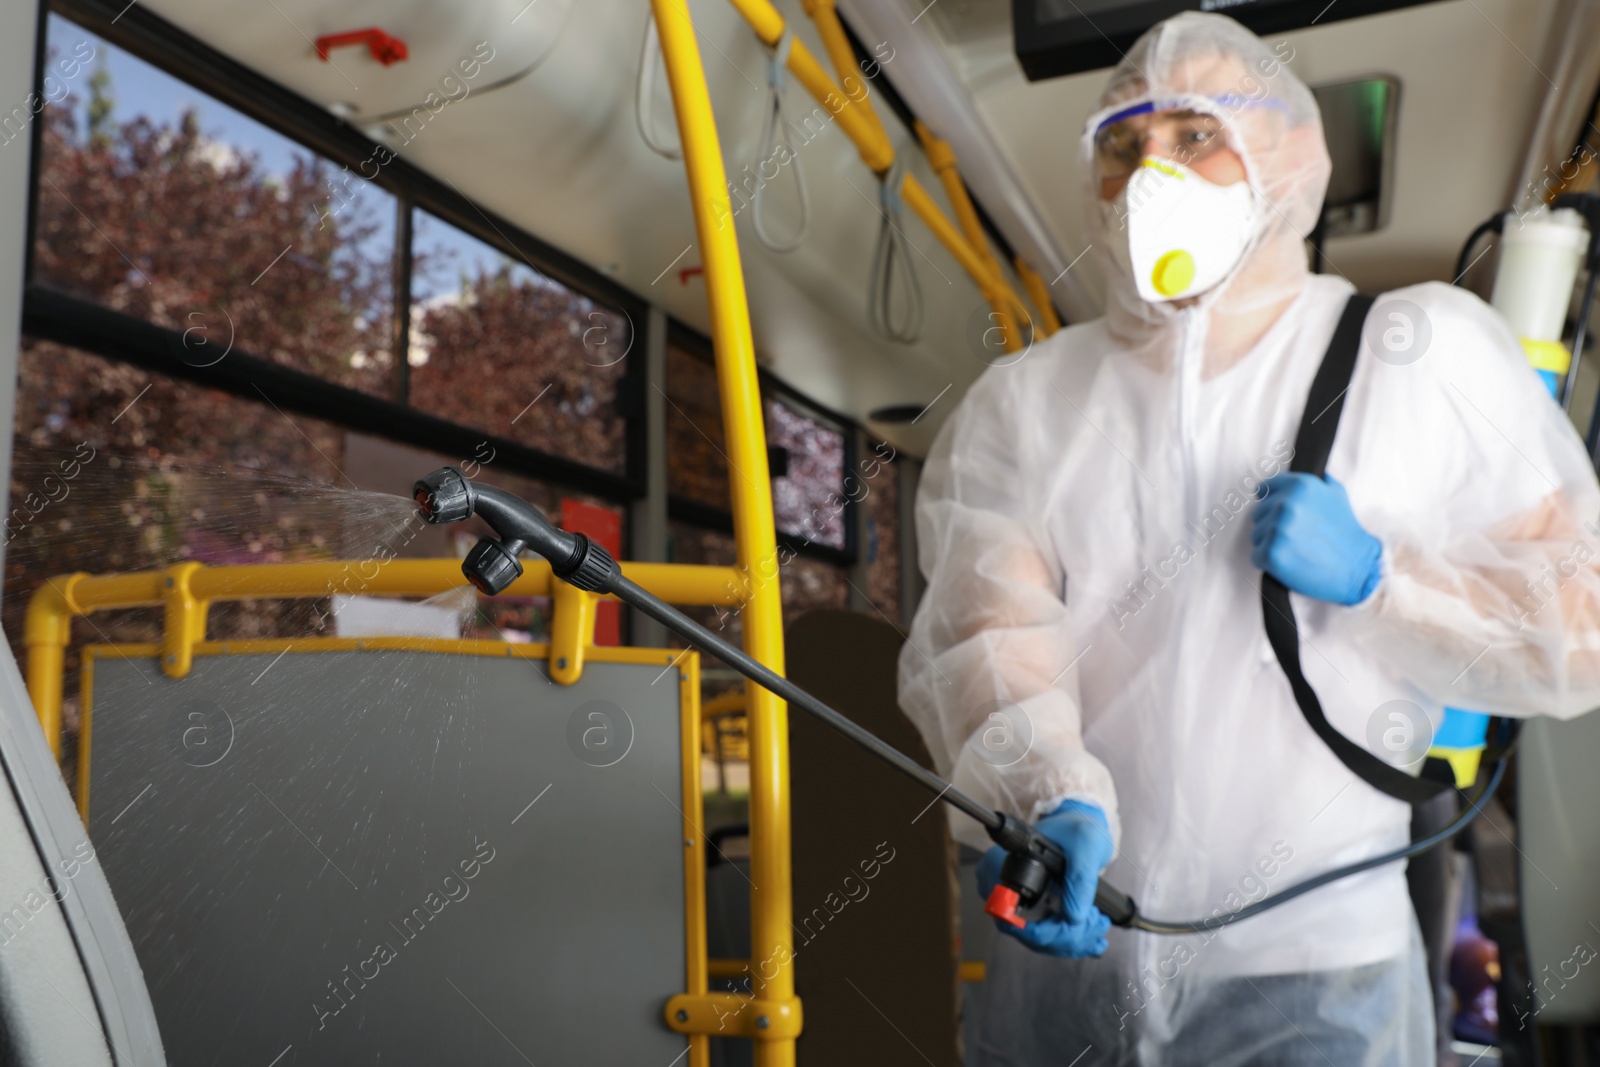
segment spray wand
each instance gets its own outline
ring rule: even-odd
[[[472,482],[456,467],[444,467],[415,482],[413,495],[426,522],[440,525],[463,521],[476,514],[500,536],[481,538],[461,564],[468,581],[487,596],[496,596],[524,573],[518,554],[530,550],[548,560],[556,577],[590,593],[610,594],[661,623],[687,641],[711,651],[746,678],[819,719],[932,792],[939,799],[977,820],[1007,855],[984,911],[1017,928],[1027,924],[1017,911],[1038,904],[1051,884],[1063,881],[1067,863],[1060,847],[1030,824],[1010,814],[990,809],[804,690],[786,680],[624,576],[608,552],[581,533],[558,530],[533,505],[504,490]],[[1323,885],[1427,850],[1455,835],[1474,818],[1491,797],[1506,772],[1502,757],[1484,785],[1452,824],[1410,845],[1324,872],[1238,910],[1190,920],[1162,920],[1141,915],[1132,898],[1100,878],[1094,903],[1115,925],[1161,934],[1186,934],[1215,930],[1287,902]]]
[[[478,515],[501,537],[480,539],[462,563],[464,576],[485,595],[496,596],[524,572],[517,554],[530,550],[547,559],[556,577],[586,591],[611,595],[658,621],[685,640],[715,654],[748,679],[821,720],[983,825],[992,840],[1008,852],[996,886],[985,906],[990,915],[1019,927],[1026,923],[1016,912],[1037,903],[1052,882],[1061,882],[1067,865],[1060,847],[1028,823],[1009,814],[990,809],[823,702],[777,674],[624,576],[608,552],[583,534],[561,531],[549,523],[536,507],[497,487],[473,483],[454,467],[445,467],[416,482],[413,493],[425,521],[444,525]],[[1130,925],[1137,913],[1133,900],[1101,879],[1095,903],[1115,924]]]

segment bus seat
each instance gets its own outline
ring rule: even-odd
[[[957,895],[954,850],[943,809],[926,791],[804,712],[790,710],[794,933],[797,989],[804,1006],[804,1029],[796,1045],[799,1063],[904,1063],[925,1060],[940,1067],[960,1064]],[[809,612],[788,627],[787,642],[788,677],[875,734],[930,768],[933,762],[916,729],[897,707],[896,664],[903,637],[891,624],[859,613],[829,610]]]

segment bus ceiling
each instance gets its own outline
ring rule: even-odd
[[[1281,45],[1285,58],[1329,106],[1348,107],[1337,133],[1339,211],[1326,233],[1324,266],[1371,290],[1449,276],[1454,250],[1475,221],[1526,197],[1541,173],[1567,159],[1593,105],[1600,60],[1564,44],[1592,39],[1589,6],[1570,0],[1336,0],[1325,8],[1287,1],[1065,0],[836,0],[861,78],[897,160],[950,218],[957,217],[909,119],[952,149],[1004,286],[1038,303],[1017,261],[1038,274],[1050,305],[1069,323],[1097,315],[1102,285],[1083,222],[1079,121],[1096,107],[1108,64],[1149,24],[1186,7],[1222,10]],[[293,1],[226,9],[194,0],[146,0],[113,21],[95,0],[58,0],[53,9],[190,80],[207,74],[207,64],[187,64],[170,39],[191,39],[311,102],[371,140],[368,156],[352,163],[351,178],[384,182],[384,161],[399,157],[452,187],[491,217],[508,220],[705,333],[708,313],[682,166],[647,145],[641,124],[657,139],[676,140],[666,84],[638,85],[647,6],[622,0],[485,0],[465,7],[442,0],[408,0],[379,6]],[[933,405],[917,420],[872,425],[911,452],[923,450],[965,387],[996,360],[984,344],[993,305],[962,263],[908,211],[901,252],[925,295],[921,329],[892,341],[875,330],[869,308],[875,240],[882,225],[878,180],[844,130],[791,76],[786,91],[791,156],[803,162],[809,225],[794,251],[776,252],[756,241],[744,195],[762,187],[771,230],[789,235],[798,216],[797,168],[762,159],[773,51],[750,19],[770,13],[831,72],[830,53],[809,12],[832,4],[741,0],[697,5],[696,16],[742,243],[758,353],[767,369],[823,404],[865,421],[875,411]]]

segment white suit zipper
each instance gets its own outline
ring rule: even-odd
[[[1199,492],[1195,442],[1197,405],[1206,334],[1204,311],[1197,306],[1183,309],[1179,313],[1182,340],[1177,369],[1178,383],[1178,435],[1182,466],[1184,521],[1186,530],[1199,520]]]

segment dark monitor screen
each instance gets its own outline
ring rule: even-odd
[[[1143,32],[1160,21],[1185,11],[1212,11],[1228,15],[1258,34],[1279,33],[1431,2],[1436,0],[1261,0],[1013,0],[1013,24],[1016,53],[1028,79],[1034,81],[1115,65]]]

